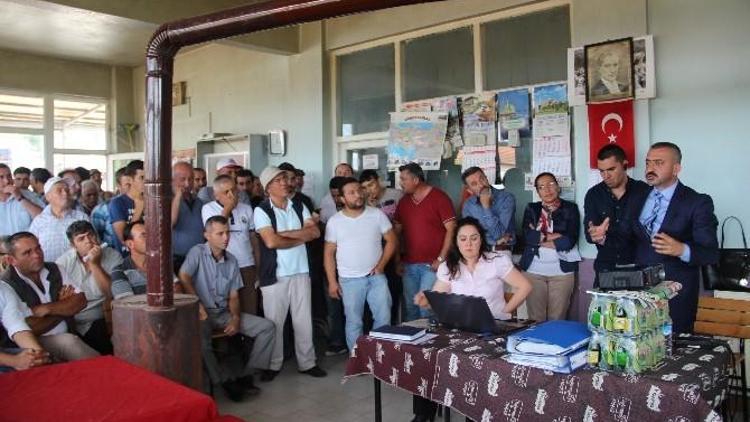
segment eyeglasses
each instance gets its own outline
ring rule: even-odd
[[[556,188],[558,186],[557,182],[550,182],[546,184],[540,184],[536,185],[537,190],[552,189]]]

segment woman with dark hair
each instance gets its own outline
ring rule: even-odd
[[[560,198],[560,187],[554,175],[550,173],[540,173],[535,180],[535,186],[541,201],[528,204],[525,210],[522,225],[525,237],[525,247],[519,264],[532,284],[533,289],[527,300],[527,306],[530,319],[540,321],[565,319],[573,290],[578,264],[581,258],[576,245],[579,236],[580,224],[580,214],[576,204]]]
[[[459,219],[453,243],[445,262],[438,267],[437,280],[433,287],[434,291],[447,292],[481,297],[485,298],[494,317],[498,319],[509,319],[518,306],[520,306],[532,290],[530,282],[514,266],[508,255],[491,252],[486,240],[484,230],[478,220],[472,217]],[[415,296],[414,303],[424,308],[428,306],[424,293],[420,292]],[[505,303],[505,282],[514,288],[514,294],[511,300]]]
[[[486,240],[484,231],[478,220],[472,217],[466,217],[459,220],[450,251],[445,261],[437,268],[437,280],[431,290],[484,297],[494,317],[498,319],[509,319],[518,306],[520,306],[532,290],[532,286],[522,273],[516,269],[508,255],[491,252]],[[414,406],[415,417],[412,421],[420,422],[434,420],[436,404],[419,396],[414,396]],[[424,292],[419,292],[414,299],[414,303],[424,308],[429,307]],[[505,297],[505,282],[514,288],[514,296],[506,303]]]

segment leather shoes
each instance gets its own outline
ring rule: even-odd
[[[305,371],[297,371],[300,373],[312,376],[313,377],[319,378],[327,376],[327,373],[319,367],[315,366]]]
[[[263,371],[260,377],[260,381],[263,382],[268,382],[273,380],[280,372],[280,371],[273,370],[267,369],[268,370],[263,370]]]
[[[236,380],[239,384],[250,396],[254,396],[259,394],[261,390],[254,383],[252,375],[247,375]]]
[[[235,402],[241,402],[244,397],[244,390],[241,385],[239,385],[236,381],[232,380],[233,381],[228,381],[221,384],[222,387],[225,392],[227,397],[231,400]]]

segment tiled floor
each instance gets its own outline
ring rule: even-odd
[[[325,357],[320,363],[321,367],[328,371],[328,376],[324,378],[315,378],[297,373],[294,360],[287,361],[281,374],[271,383],[256,383],[262,390],[261,394],[255,397],[245,399],[242,403],[236,403],[229,400],[217,388],[216,400],[221,414],[230,414],[251,422],[285,421],[300,422],[369,422],[374,421],[373,378],[369,376],[362,376],[348,379],[346,383],[341,384],[347,356]],[[413,417],[411,397],[409,393],[384,385],[382,389],[383,407],[383,420],[387,422],[398,421],[409,421]]]

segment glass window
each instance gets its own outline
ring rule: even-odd
[[[106,103],[68,101],[64,100],[54,100],[54,118],[55,122],[54,139],[54,148],[61,149],[107,150],[106,117]]]
[[[90,170],[93,169],[97,169],[101,171],[103,180],[109,180],[107,173],[107,155],[91,154],[61,154],[55,153],[53,157],[54,164],[52,174],[57,175],[61,170],[79,167],[83,167]]]
[[[408,40],[403,43],[404,69],[404,101],[409,101],[470,93],[475,91],[474,82],[473,37],[471,26],[455,30]]]
[[[43,135],[8,133],[0,133],[0,163],[5,163],[12,169],[22,166],[32,169],[38,167],[45,167],[44,162],[44,139]]]
[[[12,95],[0,94],[0,127],[6,127],[36,129],[42,129],[44,122],[43,97],[33,97]]]
[[[566,52],[570,44],[570,23],[568,6],[486,23],[481,26],[483,37],[484,89],[489,90],[561,80],[566,80]]]
[[[388,131],[389,125],[389,113],[395,110],[395,79],[394,46],[391,44],[338,56],[338,83],[338,124],[337,132],[339,136],[346,136],[367,133]]]

